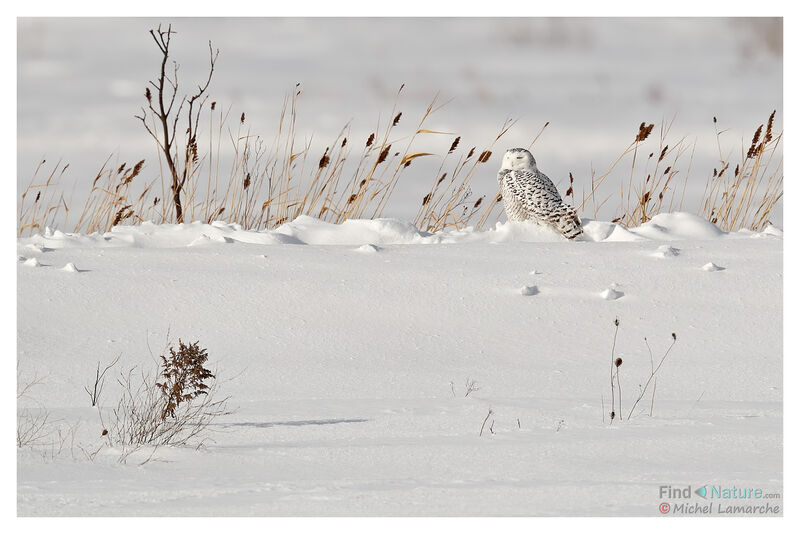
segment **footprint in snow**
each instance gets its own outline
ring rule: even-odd
[[[523,286],[520,290],[520,294],[525,296],[529,296],[536,295],[539,293],[538,287],[534,285],[525,285],[527,286]]]
[[[616,300],[624,296],[624,293],[613,288],[608,288],[599,294],[604,300]]]
[[[377,246],[373,244],[365,244],[355,249],[356,252],[371,254],[378,253],[381,249]]]
[[[651,254],[651,256],[659,258],[675,257],[680,254],[680,249],[675,248],[668,245],[660,245],[656,251]]]
[[[725,270],[725,267],[723,267],[719,266],[712,262],[709,262],[702,267],[702,270],[709,272],[713,272]]]

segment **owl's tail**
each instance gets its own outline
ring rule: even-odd
[[[572,240],[582,235],[583,231],[580,220],[574,208],[563,203],[560,208],[551,218],[551,222],[558,231],[566,238]]]

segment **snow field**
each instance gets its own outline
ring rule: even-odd
[[[120,370],[136,365],[152,370],[166,334],[205,346],[236,412],[217,421],[204,448],[165,448],[140,451],[121,464],[119,449],[105,448],[91,461],[78,449],[48,455],[45,447],[20,450],[18,457],[18,514],[23,515],[658,515],[659,484],[735,483],[782,491],[782,239],[780,229],[724,234],[695,216],[674,212],[632,230],[595,220],[586,224],[587,241],[571,243],[542,227],[505,223],[485,231],[468,230],[429,235],[399,220],[351,221],[337,227],[304,216],[271,232],[252,232],[225,223],[119,227],[104,235],[81,236],[54,232],[18,241],[18,357],[22,380],[37,375],[44,381],[19,408],[48,409],[55,421],[77,426],[75,442],[85,447],[99,442],[100,425],[83,388],[93,377],[97,360],[107,363],[121,353]],[[624,359],[620,371],[624,418],[652,369],[644,337],[659,360],[677,333],[677,342],[659,373],[652,418],[647,396],[629,420],[609,423],[611,345],[617,316],[621,322],[614,355]],[[119,393],[110,380],[101,403],[111,406]],[[480,388],[465,396],[470,379]]]

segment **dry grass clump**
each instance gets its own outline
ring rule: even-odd
[[[577,210],[583,214],[592,213],[595,219],[600,208],[614,195],[610,194],[598,203],[596,196],[601,185],[621,162],[630,155],[631,165],[627,183],[620,182],[618,211],[613,221],[629,227],[645,223],[660,213],[683,209],[685,194],[694,157],[695,143],[689,143],[685,137],[667,142],[674,118],[670,121],[661,123],[656,147],[651,134],[656,125],[643,122],[630,145],[620,154],[605,173],[596,178],[592,171],[590,191],[584,194]],[[706,184],[698,214],[716,224],[724,231],[734,231],[740,229],[760,230],[768,223],[770,214],[782,196],[783,173],[781,144],[783,133],[773,133],[775,111],[772,111],[765,130],[763,125],[758,127],[746,152],[742,145],[740,162],[730,171],[730,157],[723,157],[720,140],[722,132],[716,128],[717,120],[714,116],[720,162],[719,169],[714,168]],[[649,153],[643,165],[639,156],[641,152]],[[567,195],[572,191],[573,178],[570,173],[570,188]]]
[[[271,229],[302,215],[311,215],[327,222],[340,223],[348,219],[381,217],[403,175],[418,159],[440,157],[441,162],[430,189],[423,199],[413,222],[430,231],[467,226],[476,216],[485,222],[499,201],[499,196],[491,202],[473,198],[470,182],[478,169],[490,160],[494,146],[514,123],[507,120],[488,148],[478,152],[474,146],[468,150],[459,150],[460,136],[455,137],[448,151],[442,157],[431,151],[414,150],[428,136],[450,135],[426,127],[432,115],[444,105],[435,96],[409,133],[401,134],[404,115],[396,109],[403,87],[399,90],[388,121],[383,127],[379,121],[376,130],[360,143],[354,142],[347,123],[321,154],[315,155],[310,140],[296,147],[298,102],[301,92],[298,85],[285,100],[274,140],[270,142],[253,133],[242,117],[233,128],[229,127],[231,109],[221,110],[214,101],[208,110],[209,128],[208,151],[197,159],[180,188],[181,216],[186,220],[225,220],[253,230]],[[85,233],[104,232],[121,223],[134,224],[149,220],[159,223],[179,223],[171,170],[144,184],[140,194],[132,194],[132,186],[144,167],[144,159],[129,169],[124,163],[117,168],[110,168],[110,156],[95,177],[81,213],[72,231]],[[70,205],[58,192],[55,169],[44,183],[36,184],[36,174],[21,199],[18,230],[20,236],[44,231],[47,226],[66,225]],[[232,155],[230,170],[222,170],[222,139],[227,134]],[[58,203],[51,208],[40,201],[41,191],[48,192]],[[453,157],[454,163],[449,173],[443,170]],[[32,191],[40,193],[31,204]],[[165,159],[159,145],[159,160]]]
[[[765,131],[763,123],[757,128],[747,151],[742,147],[738,162],[732,172],[730,171],[731,157],[724,158],[720,147],[720,169],[714,168],[712,175],[709,179],[704,192],[704,202],[700,214],[726,231],[741,228],[758,230],[768,223],[771,211],[783,196],[782,184],[783,180],[782,154],[777,150],[783,139],[783,132],[773,133],[773,126],[776,111],[770,114]],[[719,148],[719,139],[722,133],[717,128],[716,116],[714,122]]]

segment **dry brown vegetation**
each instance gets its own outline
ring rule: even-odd
[[[122,391],[115,407],[104,416],[98,404],[98,413],[103,430],[102,435],[109,446],[117,446],[123,449],[122,459],[142,446],[183,445],[198,442],[202,444],[210,425],[216,418],[231,413],[227,408],[228,397],[219,398],[218,382],[215,376],[206,366],[209,354],[196,343],[186,344],[179,340],[179,347],[168,345],[161,357],[161,362],[157,374],[153,375],[135,368],[119,375],[118,382]]]
[[[683,137],[670,141],[668,136],[674,120],[660,124],[658,140],[650,137],[655,125],[643,122],[630,145],[622,152],[605,173],[596,178],[592,173],[590,191],[584,194],[578,209],[581,214],[592,213],[596,219],[598,210],[614,195],[609,195],[598,204],[596,194],[602,184],[622,161],[630,156],[631,165],[627,182],[621,181],[619,188],[619,201],[616,217],[612,220],[626,226],[635,226],[648,221],[658,213],[684,209],[685,194],[694,158],[695,145]],[[729,171],[733,157],[724,155],[720,138],[725,131],[719,131],[717,117],[713,118],[719,156],[719,168],[715,167],[707,180],[698,214],[728,232],[741,229],[760,230],[768,223],[770,214],[783,195],[782,133],[773,133],[773,127],[776,111],[769,115],[766,130],[763,124],[758,126],[747,151],[744,144],[734,170]]]
[[[143,159],[133,165],[113,163],[110,155],[94,179],[79,216],[69,217],[73,198],[65,196],[61,181],[68,167],[59,161],[45,177],[45,160],[38,165],[18,204],[18,236],[42,233],[47,227],[84,233],[104,232],[119,224],[222,220],[255,230],[271,229],[305,214],[336,224],[348,219],[381,217],[404,175],[421,158],[440,160],[412,222],[422,230],[433,231],[470,226],[483,227],[498,219],[502,211],[500,196],[475,198],[470,186],[475,175],[494,177],[496,168],[490,165],[497,144],[516,122],[507,119],[494,137],[481,146],[466,144],[458,134],[439,131],[428,124],[443,104],[437,95],[414,123],[397,108],[403,89],[401,85],[387,120],[379,122],[366,138],[353,138],[349,122],[322,150],[312,147],[313,137],[300,143],[296,127],[301,90],[299,83],[286,97],[271,141],[253,133],[244,113],[237,117],[214,101],[205,106],[217,56],[209,42],[211,62],[207,79],[189,96],[179,97],[178,68],[169,73],[166,68],[172,31],[159,28],[150,32],[162,55],[158,77],[144,90],[145,106],[137,117],[157,145],[158,165],[148,167]],[[598,211],[615,196],[604,183],[612,176],[619,181],[619,203],[614,221],[626,226],[639,225],[661,212],[682,209],[696,146],[684,137],[670,140],[671,122],[664,121],[653,136],[654,124],[642,122],[631,143],[601,176],[591,172],[578,203],[574,174],[570,173],[566,196],[582,216],[597,218]],[[782,132],[773,132],[774,111],[765,127],[760,125],[747,152],[744,146],[733,170],[731,157],[722,152],[720,139],[724,131],[716,130],[720,164],[709,177],[699,214],[727,230],[763,228],[782,195]],[[419,147],[435,145],[442,135],[452,140],[447,151]],[[619,171],[629,160],[631,170],[623,177]],[[530,144],[534,144],[549,123],[545,124]]]

